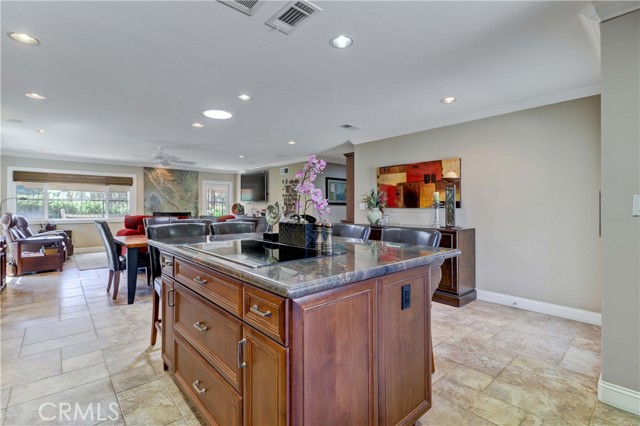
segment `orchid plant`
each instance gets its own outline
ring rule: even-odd
[[[313,182],[318,175],[322,174],[327,165],[325,160],[319,159],[314,155],[310,155],[308,163],[300,170],[294,176],[300,180],[294,189],[298,194],[298,199],[295,206],[297,211],[298,222],[304,223],[308,209],[312,206],[314,206],[320,218],[331,214],[327,199],[323,195],[321,188],[316,188]],[[300,213],[302,208],[302,216]]]

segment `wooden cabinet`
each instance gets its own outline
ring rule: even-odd
[[[463,306],[476,299],[475,280],[476,275],[475,246],[475,228],[434,228],[415,226],[405,226],[409,228],[436,230],[442,234],[440,246],[444,248],[458,249],[462,252],[460,256],[444,260],[442,267],[442,278],[433,297],[434,301],[457,307]],[[380,240],[383,227],[372,225],[369,240]],[[394,228],[400,225],[393,225]]]
[[[431,406],[430,284],[432,277],[439,276],[439,263],[359,282],[294,299],[284,298],[177,256],[174,261],[173,279],[166,275],[163,296],[163,320],[171,323],[162,325],[163,359],[172,367],[175,381],[209,423],[225,425],[413,425]]]
[[[390,425],[407,424],[419,413],[427,411],[431,406],[431,366],[423,361],[432,359],[431,338],[417,330],[430,330],[430,294],[428,281],[425,275],[413,272],[397,276],[392,275],[381,279],[380,294],[380,343],[380,385],[380,425]],[[399,334],[397,330],[415,330],[411,333],[412,345],[405,345],[406,336]],[[408,303],[403,299],[403,295],[408,298]]]
[[[284,347],[265,336],[253,328],[245,325],[243,329],[243,338],[245,342],[241,347],[242,351],[241,358],[244,363],[243,409],[244,425],[288,425],[288,361],[289,349]]]
[[[292,391],[292,425],[310,424],[319,425],[372,425],[377,423],[378,394],[377,317],[377,280],[370,280],[348,286],[311,295],[294,301],[292,305],[292,333],[291,349]]]
[[[476,299],[475,280],[476,271],[475,270],[475,229],[471,228],[438,228],[442,235],[440,247],[458,249],[461,251],[461,255],[457,257],[446,259],[442,267],[442,278],[438,287],[432,300],[449,305],[459,307],[464,305]]]

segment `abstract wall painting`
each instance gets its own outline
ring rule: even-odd
[[[377,168],[377,190],[386,192],[388,197],[388,208],[428,208],[434,206],[434,193],[438,193],[439,201],[441,205],[445,198],[445,188],[448,183],[442,179],[447,172],[454,172],[461,178],[461,158],[450,158],[439,160],[400,165],[387,166]],[[461,203],[461,179],[456,184],[456,207],[460,209]]]

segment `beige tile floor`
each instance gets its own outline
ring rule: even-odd
[[[161,367],[160,345],[149,347],[151,290],[140,275],[135,305],[126,305],[126,285],[114,302],[106,292],[107,269],[79,271],[72,259],[66,262],[64,272],[41,274],[11,279],[1,298],[0,336],[1,342],[0,411],[3,425],[70,424],[197,425],[202,421]],[[422,425],[640,425],[640,418],[598,402],[596,392],[600,366],[600,331],[598,327],[484,302],[475,302],[459,310],[434,302],[432,327],[437,371],[433,379],[433,408],[418,422]]]

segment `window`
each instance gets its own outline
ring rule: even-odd
[[[204,215],[210,215],[217,216],[229,214],[230,210],[231,190],[231,182],[203,181],[203,199],[204,205],[202,210]]]
[[[131,212],[132,185],[125,185],[109,184],[109,180],[103,179],[103,183],[86,183],[81,181],[98,182],[100,177],[89,175],[62,175],[61,182],[42,182],[48,178],[55,178],[61,174],[22,172],[14,172],[14,183],[16,203],[16,213],[31,219],[48,220],[101,219],[121,217]],[[81,182],[72,182],[77,179]]]

